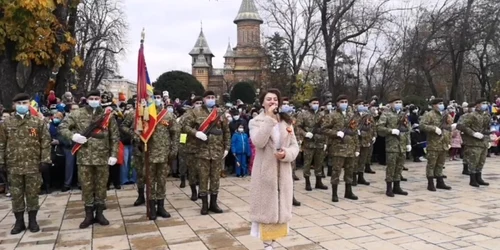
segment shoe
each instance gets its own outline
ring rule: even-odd
[[[316,181],[315,188],[318,189],[327,190],[328,188],[327,186],[322,183],[322,177],[316,177]]]
[[[414,162],[421,162],[423,161],[419,158],[414,158]]]
[[[333,168],[332,166],[327,166],[327,176],[332,176],[332,172]]]
[[[478,173],[476,173],[476,179],[478,184],[484,186],[489,186],[489,183],[485,182],[482,178],[482,173],[480,172]]]
[[[419,160],[422,162],[427,162],[427,159],[426,158],[422,156],[423,157],[419,157]]]
[[[150,212],[149,216],[149,220],[155,220],[157,219],[156,202],[155,200],[151,200],[147,201],[149,202],[149,208]]]
[[[408,180],[401,175],[401,181],[406,181]]]
[[[437,179],[436,188],[438,189],[451,190],[451,187],[446,185],[442,176],[441,177],[437,177]]]
[[[339,202],[339,199],[337,193],[338,189],[338,185],[333,185],[332,183],[332,202]]]
[[[402,195],[406,195],[404,196],[408,195],[408,192],[402,190],[400,186],[400,182],[399,181],[395,181],[394,184],[393,193],[395,194]]]
[[[477,182],[476,174],[470,174],[470,181],[469,185],[474,187],[478,187],[480,186]]]
[[[358,178],[357,183],[363,185],[368,185],[366,186],[370,185],[370,182],[367,182],[364,178],[364,174],[363,172],[359,172],[358,174]]]
[[[109,225],[109,221],[105,218],[103,214],[104,208],[104,204],[98,204],[96,207],[96,209],[95,222],[103,226],[108,225]]]
[[[197,201],[198,197],[196,186],[197,185],[190,185],[191,191],[192,192],[191,199],[193,201]]]
[[[357,181],[357,173],[353,173],[353,177],[352,186],[357,186],[358,182]]]
[[[10,233],[13,235],[18,234],[26,230],[26,228],[24,220],[24,212],[15,212],[14,214],[16,219],[15,224],[13,228]]]
[[[312,191],[312,189],[310,181],[310,177],[308,176],[309,177],[305,177],[305,182],[306,182],[305,186],[306,184],[305,189],[307,191]]]
[[[185,185],[186,177],[185,175],[181,175],[180,177],[181,181],[180,188],[185,188],[186,184]]]
[[[393,186],[392,188],[393,183],[391,182],[386,182],[386,195],[389,197],[393,197],[395,196],[393,192]]]
[[[222,171],[220,175],[221,178],[226,178],[226,175],[224,171]]]
[[[237,178],[240,178],[242,176],[240,175],[236,175]]]
[[[299,201],[298,202],[294,196],[293,197],[292,205],[295,206],[301,206],[301,203]]]
[[[408,169],[409,168],[403,167],[403,171],[408,171]]]
[[[365,164],[365,168],[364,173],[375,174],[376,172],[371,169],[371,165],[369,164]]]
[[[133,205],[135,206],[139,206],[143,204],[145,204],[144,188],[138,188],[138,197],[136,201],[135,201]]]
[[[293,174],[293,180],[296,181],[300,180],[300,179],[294,172]]]
[[[433,179],[435,178],[431,177],[427,177],[428,183],[427,190],[435,192],[436,191],[436,187],[434,185],[434,181]]]
[[[210,197],[210,202],[209,211],[220,214],[221,213],[223,213],[223,210],[218,206],[217,201],[218,195],[216,194],[211,194]]]
[[[465,175],[470,175],[468,168],[468,164],[463,164],[463,169],[462,174]]]
[[[202,201],[202,207],[200,213],[202,215],[208,215],[208,197],[205,195],[200,197]]]
[[[121,189],[121,185],[117,185],[113,187],[115,188],[113,189],[117,190],[120,190]]]
[[[61,192],[66,192],[70,190],[71,188],[66,186],[62,186],[64,187],[61,189]]]
[[[85,206],[85,218],[84,220],[79,226],[80,229],[83,229],[88,227],[94,223],[94,216],[93,212],[94,208],[93,206]]]
[[[37,210],[33,210],[28,212],[28,229],[33,233],[40,231],[39,225],[38,224],[36,220],[37,212],[38,212]]]
[[[165,218],[169,218],[172,216],[165,210],[164,205],[164,201],[162,198],[161,200],[157,200],[157,215],[162,217]]]
[[[358,197],[355,195],[354,194],[352,190],[352,185],[350,184],[345,184],[345,193],[344,198],[350,199],[353,200],[358,200]]]

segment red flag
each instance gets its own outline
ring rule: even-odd
[[[155,104],[153,101],[153,88],[148,75],[147,68],[144,55],[144,50],[143,41],[141,41],[138,58],[138,70],[137,91],[136,116],[135,129],[141,131],[141,140],[146,144],[153,133],[156,125],[157,115]]]

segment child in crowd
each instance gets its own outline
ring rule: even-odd
[[[232,137],[231,150],[234,156],[235,156],[236,174],[237,177],[243,177],[248,175],[247,161],[247,157],[251,157],[251,150],[248,136],[245,132],[244,126],[240,125],[237,130]]]
[[[461,132],[457,129],[456,128],[452,130],[451,151],[450,149],[450,159],[451,161],[458,160],[461,147],[462,143]]]

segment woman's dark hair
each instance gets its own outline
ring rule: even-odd
[[[282,101],[281,94],[279,90],[274,88],[272,88],[265,91],[261,92],[259,99],[260,104],[263,106],[264,100],[266,95],[269,93],[275,94],[278,98],[278,106],[280,107],[282,103]],[[278,115],[279,115],[280,120],[282,120],[286,122],[286,123],[290,125],[293,123],[291,118],[287,113],[281,112],[281,109]]]

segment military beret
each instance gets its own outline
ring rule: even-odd
[[[283,96],[282,101],[289,101],[289,98],[288,97],[284,97]]]
[[[365,103],[365,101],[361,99],[357,99],[354,101],[354,105],[358,105],[360,103]]]
[[[206,91],[203,95],[203,97],[206,97],[211,95],[215,96],[215,93],[213,91],[209,90],[210,91]],[[192,94],[194,94],[193,92]]]
[[[25,93],[20,93],[16,95],[15,95],[13,99],[11,100],[14,102],[29,100],[31,99],[29,95]]]
[[[443,100],[442,98],[435,98],[431,100],[430,99],[430,104],[433,105],[435,105],[444,101]]]
[[[154,96],[162,96],[162,92],[158,90],[154,90],[153,93]]]
[[[476,100],[475,102],[476,106],[478,104],[484,103],[482,102],[487,102],[487,99],[483,98],[480,98]]]
[[[468,108],[474,108],[475,106],[475,104],[474,103],[470,103],[469,105],[468,103]]]
[[[100,91],[98,90],[93,90],[87,93],[86,98],[89,98],[91,96],[95,96],[100,97],[101,95]]]
[[[196,97],[192,99],[192,104],[194,104],[196,102],[203,101],[202,97],[200,96],[194,96]]]
[[[310,103],[314,101],[318,101],[320,100],[316,97],[312,97],[314,98],[309,99],[308,103]]]
[[[168,107],[173,107],[173,103],[169,102],[164,105]]]
[[[348,100],[348,99],[347,95],[342,94],[340,95],[336,98],[336,102],[339,102],[341,100]]]
[[[330,99],[328,99],[324,101],[323,105],[327,105],[328,103],[332,103],[332,100]]]
[[[402,98],[398,96],[394,97],[390,99],[389,98],[389,103],[391,103],[397,101],[402,101]]]

